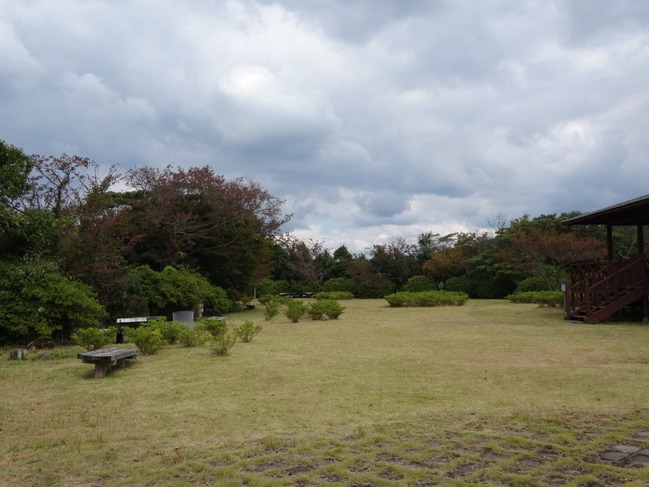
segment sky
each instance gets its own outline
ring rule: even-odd
[[[294,216],[283,229],[303,239],[319,239],[331,250],[343,244],[354,253],[399,237],[415,243],[418,234],[489,231],[499,222],[530,215],[593,210],[647,194],[649,107],[649,2],[637,0],[196,0],[0,0],[0,138],[30,154],[87,156],[106,167],[116,163],[123,171],[141,166],[211,166],[217,174],[254,179],[285,203],[284,210]]]

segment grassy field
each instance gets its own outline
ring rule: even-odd
[[[250,318],[265,328],[251,343],[238,343],[227,357],[212,357],[208,348],[165,347],[158,355],[141,357],[103,379],[92,378],[92,366],[76,360],[76,349],[55,350],[51,360],[0,361],[0,485],[122,486],[159,485],[341,485],[345,486],[418,485],[629,485],[649,485],[649,466],[614,461],[616,449],[649,449],[649,326],[640,324],[578,325],[563,321],[562,311],[500,301],[470,301],[463,307],[392,309],[382,300],[342,302],[347,308],[339,320],[289,322],[283,315],[265,323],[261,309],[230,316],[230,325]]]

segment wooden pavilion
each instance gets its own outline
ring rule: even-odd
[[[586,323],[597,323],[630,306],[641,306],[646,321],[649,316],[649,260],[645,252],[644,226],[649,224],[649,195],[637,198],[566,220],[562,223],[568,225],[602,225],[606,226],[608,257],[606,261],[572,264],[570,271],[570,282],[566,287],[566,319],[582,321]],[[614,226],[635,226],[637,249],[635,257],[630,259],[615,259],[613,249],[613,231]]]

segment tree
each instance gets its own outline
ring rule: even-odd
[[[60,274],[55,264],[50,261],[30,257],[21,262],[3,263],[0,268],[0,341],[7,343],[21,342],[25,343],[35,340],[68,340],[76,328],[98,326],[106,315],[89,286],[68,278]]]
[[[300,282],[307,285],[316,287],[320,289],[327,276],[327,272],[325,264],[333,260],[324,248],[324,241],[313,239],[301,240],[293,236],[287,235],[282,238],[282,245],[288,256],[287,268],[290,272],[289,276],[289,280]]]
[[[134,190],[129,196],[128,201],[137,222],[137,232],[143,236],[133,249],[133,258],[139,264],[149,264],[160,269],[168,265],[194,265],[214,283],[226,288],[244,291],[255,276],[257,267],[267,258],[269,246],[266,240],[275,237],[280,228],[291,216],[282,214],[281,208],[283,201],[273,196],[256,182],[242,179],[227,180],[222,176],[215,175],[210,167],[184,169],[168,167],[163,171],[147,168],[130,171],[126,179]]]
[[[0,253],[5,259],[8,254],[14,255],[19,254],[18,234],[25,219],[17,211],[17,201],[29,190],[28,176],[32,166],[32,160],[24,154],[22,150],[7,144],[4,140],[0,140]]]
[[[9,208],[14,208],[14,202],[26,193],[29,188],[28,177],[33,165],[32,160],[20,149],[8,144],[3,140],[0,140],[0,211]]]
[[[416,247],[399,237],[392,239],[388,244],[378,244],[373,246],[370,251],[370,261],[374,272],[390,280],[398,290],[407,282],[407,279],[419,273],[420,267],[416,255]]]
[[[205,277],[190,269],[168,266],[159,273],[148,266],[144,265],[133,269],[127,276],[129,301],[125,309],[126,313],[132,315],[162,315],[169,316],[173,311],[188,310],[197,310],[201,304],[208,314],[221,314],[233,310],[233,303],[222,288],[212,285]]]
[[[26,208],[35,208],[51,211],[58,217],[70,212],[81,204],[84,194],[88,189],[89,184],[93,179],[90,171],[98,172],[99,164],[89,158],[73,155],[63,154],[57,157],[36,155],[32,156],[33,170],[29,179],[30,190],[21,204]]]
[[[553,228],[532,227],[523,230],[517,229],[510,232],[509,237],[513,253],[521,263],[522,268],[528,275],[540,278],[548,290],[558,290],[561,283],[567,278],[566,274],[571,263],[602,258],[606,255],[606,248],[603,241],[595,237],[580,238],[571,233],[561,232]]]

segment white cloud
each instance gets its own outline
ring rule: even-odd
[[[415,239],[418,232],[474,231],[485,228],[501,214],[513,218],[523,215],[599,208],[647,192],[640,175],[646,166],[649,68],[649,8],[634,0],[578,2],[562,0],[544,2],[505,0],[412,1],[266,0],[181,2],[144,0],[133,2],[63,0],[59,2],[0,0],[0,110],[13,115],[0,120],[2,138],[32,153],[75,153],[127,168],[137,164],[211,165],[227,177],[250,176],[287,201],[287,211],[296,215],[286,229],[360,250],[390,235]]]

